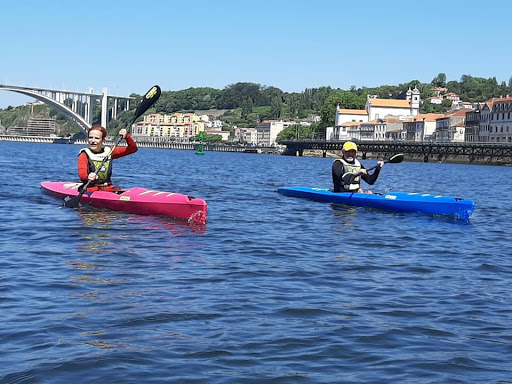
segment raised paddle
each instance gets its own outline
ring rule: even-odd
[[[345,184],[352,184],[355,178],[362,175],[360,172],[355,174],[348,172],[343,174],[342,178]],[[400,163],[404,160],[404,154],[398,153],[400,154],[395,154],[389,158],[390,159],[384,161],[384,163],[389,163],[393,164]],[[372,170],[378,167],[378,165],[365,169],[368,171]]]
[[[159,86],[155,85],[147,92],[141,100],[138,105],[134,116],[131,121],[128,125],[126,129],[128,131],[137,118],[141,116],[157,101],[161,94],[161,90]],[[65,202],[64,206],[70,208],[75,208],[79,206],[81,198],[84,193],[87,189],[91,182],[91,180],[89,180],[81,186],[80,190],[79,195],[69,199]],[[111,150],[109,155],[105,157],[96,170],[101,169],[102,167],[110,157],[114,150],[123,138],[122,136],[119,136],[114,146]]]

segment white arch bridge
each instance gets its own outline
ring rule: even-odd
[[[117,119],[117,112],[129,109],[129,102],[135,98],[109,95],[106,87],[101,94],[95,94],[92,88],[87,92],[75,92],[71,91],[30,87],[12,85],[4,84],[0,84],[0,90],[16,92],[36,99],[55,108],[70,120],[75,123],[86,132],[91,127],[93,119],[93,105],[101,100],[101,125],[107,127],[108,118]]]

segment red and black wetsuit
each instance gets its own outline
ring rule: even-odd
[[[78,172],[80,180],[85,183],[88,181],[88,175],[92,172],[96,172],[94,166],[85,152],[80,152],[78,159]],[[127,147],[116,147],[112,154],[112,159],[114,159],[126,156],[136,152],[138,148],[135,142],[128,133],[125,137],[127,143]],[[104,189],[112,186],[110,179],[103,188],[99,188],[99,186],[94,186],[94,184],[87,190],[93,190]]]

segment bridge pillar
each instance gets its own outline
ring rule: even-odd
[[[113,117],[112,117],[115,121],[117,118],[117,113],[118,103],[118,99],[116,98],[115,97],[114,102]]]
[[[101,124],[106,130],[107,128],[107,122],[108,104],[108,98],[107,94],[108,94],[107,88],[103,88],[102,104],[101,119]]]

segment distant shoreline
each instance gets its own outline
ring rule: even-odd
[[[460,155],[446,154],[440,155],[436,154],[428,155],[412,153],[405,153],[405,161],[432,163],[443,163],[466,164],[484,165],[507,166],[512,166],[512,156],[508,156],[503,158],[498,158],[491,156],[476,156]],[[213,151],[266,154],[284,154],[276,148],[229,146],[220,145],[204,144],[204,152]],[[72,142],[68,139],[56,137],[19,137],[0,135],[0,141],[45,143],[56,144],[63,144],[86,145],[85,141]],[[338,158],[342,156],[341,151],[333,150],[305,149],[303,153],[303,157],[319,157]],[[160,143],[151,143],[141,142],[137,144],[142,148],[159,148],[163,149],[196,150],[196,144],[193,143],[181,144],[176,148],[167,146]],[[373,151],[366,153],[364,158],[369,159],[384,160],[391,155],[389,152],[383,152]],[[362,153],[358,153],[359,158],[363,158]],[[260,150],[254,151],[255,148]]]

